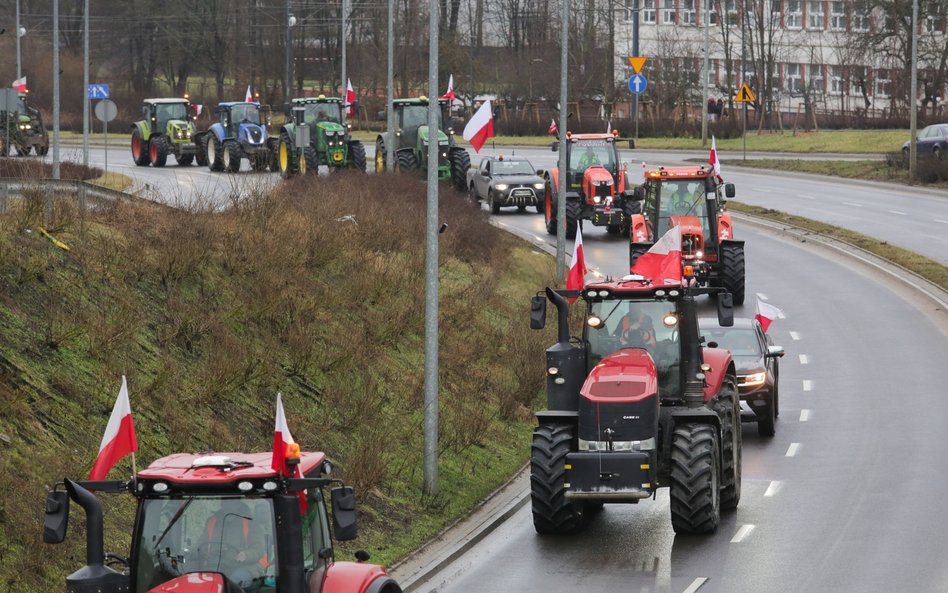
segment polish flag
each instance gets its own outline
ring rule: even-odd
[[[129,401],[126,379],[123,374],[121,387],[104,434],[97,457],[88,478],[90,480],[104,480],[113,466],[123,457],[138,450],[137,441]]]
[[[606,134],[612,134],[612,128],[611,119],[610,119],[607,124]]]
[[[453,86],[453,74],[449,75],[448,88],[446,93],[439,98],[444,99],[449,99],[450,101],[454,101],[455,97]]]
[[[490,101],[486,100],[474,115],[464,128],[462,136],[466,140],[474,147],[475,152],[479,152],[487,139],[494,136],[493,117]]]
[[[711,144],[709,163],[711,165],[713,174],[717,177],[718,181],[723,181],[720,165],[717,156],[714,136],[712,136],[712,146]]]
[[[667,231],[648,251],[640,256],[630,270],[632,274],[637,274],[653,280],[653,284],[672,285],[680,285],[682,280],[681,237],[680,227],[676,225]]]
[[[247,88],[245,102],[254,102],[254,99],[252,94],[251,87],[249,84]]]
[[[195,104],[194,106],[195,110],[195,115],[200,116],[203,110],[203,104]]]
[[[281,395],[278,393],[275,427],[274,431],[273,450],[271,465],[272,469],[290,477],[297,470],[290,467],[286,462],[286,457],[287,449],[290,445],[295,443],[288,427],[283,408]]]
[[[555,119],[551,119],[551,124],[548,130],[548,134],[553,135],[557,134],[558,132],[558,128]]]
[[[758,295],[757,302],[755,319],[757,319],[761,325],[764,332],[767,332],[768,329],[773,320],[783,315],[782,311],[775,306],[761,300]]]
[[[17,79],[13,82],[11,86],[16,89],[17,93],[22,93],[27,92],[27,80],[26,75],[22,77]]]
[[[581,228],[577,226],[573,253],[571,262],[571,266],[567,274],[566,285],[566,290],[583,290],[585,283],[585,277],[587,270],[585,263],[582,239]],[[572,298],[568,301],[573,302],[576,298]]]
[[[347,78],[347,85],[344,103],[344,106],[347,116],[351,118],[356,117],[355,108],[356,96],[353,88],[351,84],[351,80]]]

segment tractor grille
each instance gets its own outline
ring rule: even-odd
[[[698,252],[704,249],[702,234],[683,234],[681,238],[682,244],[682,254],[683,258],[695,258]]]

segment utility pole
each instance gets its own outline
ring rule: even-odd
[[[708,126],[708,121],[707,106],[709,98],[709,91],[708,87],[709,75],[709,42],[710,12],[709,8],[711,0],[705,0],[703,7],[704,33],[704,55],[702,73],[702,82],[703,102],[700,109],[702,124],[702,147],[707,146]]]
[[[60,57],[59,53],[60,49],[59,30],[59,0],[53,0],[53,7],[53,124],[53,154],[52,173],[53,179],[60,180],[60,164],[59,143],[60,121]]]
[[[89,20],[90,0],[84,0],[84,12],[83,55],[84,55],[83,64],[83,166],[88,168],[89,158],[90,109],[89,86],[89,45],[90,37]]]
[[[438,99],[439,37],[439,0],[429,0],[429,41],[428,128],[429,132],[427,177],[426,276],[424,417],[424,494],[431,496],[438,494],[438,478],[439,382],[438,378],[439,346],[438,333],[439,298],[438,199],[438,124],[440,112],[440,104]]]
[[[639,57],[639,26],[640,4],[640,0],[634,0],[633,4],[632,27],[632,57]],[[638,101],[639,93],[633,93],[633,115],[635,131],[634,136],[637,141],[639,134],[638,119],[638,114],[639,110]]]
[[[742,2],[741,9],[741,85],[747,84],[746,75],[746,30],[745,26],[747,14],[746,7]],[[743,153],[743,160],[746,161],[746,138],[747,116],[747,101],[742,102],[742,131]]]
[[[561,60],[559,130],[559,144],[558,167],[560,172],[557,199],[557,210],[556,214],[557,226],[556,261],[556,280],[558,285],[565,285],[566,271],[565,259],[566,223],[566,190],[568,183],[567,157],[566,153],[567,145],[568,95],[568,81],[567,77],[568,65],[568,22],[569,0],[562,0],[561,30]]]
[[[385,147],[386,153],[386,170],[390,172],[394,171],[394,110],[393,106],[394,94],[394,0],[388,0],[387,64],[387,108],[386,112],[387,116],[387,130]]]
[[[912,7],[912,18],[911,22],[912,30],[911,69],[910,108],[910,141],[909,172],[910,182],[916,182],[917,175],[917,72],[918,0],[913,0]]]
[[[348,9],[347,0],[341,0],[341,80],[340,85],[342,89],[342,96],[345,103],[347,93],[347,82],[348,80],[347,73],[347,17]]]
[[[291,11],[291,0],[286,0],[285,19],[286,27],[286,102],[290,104],[293,94],[292,88],[293,80],[293,30],[296,20]]]
[[[21,64],[21,43],[20,39],[25,32],[22,27],[20,21],[20,0],[16,0],[16,78],[18,79],[22,77]]]

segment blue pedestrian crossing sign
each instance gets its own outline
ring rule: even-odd
[[[628,87],[630,91],[634,94],[640,94],[646,90],[647,86],[647,81],[645,77],[640,74],[636,73],[629,80]]]
[[[109,99],[109,84],[90,84],[88,87],[88,95],[90,99]]]

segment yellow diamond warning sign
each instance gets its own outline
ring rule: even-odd
[[[754,103],[756,100],[755,96],[750,89],[747,83],[744,83],[738,92],[734,102],[747,102]]]
[[[633,70],[636,74],[640,73],[641,69],[644,65],[647,60],[647,57],[628,57],[629,63]]]

